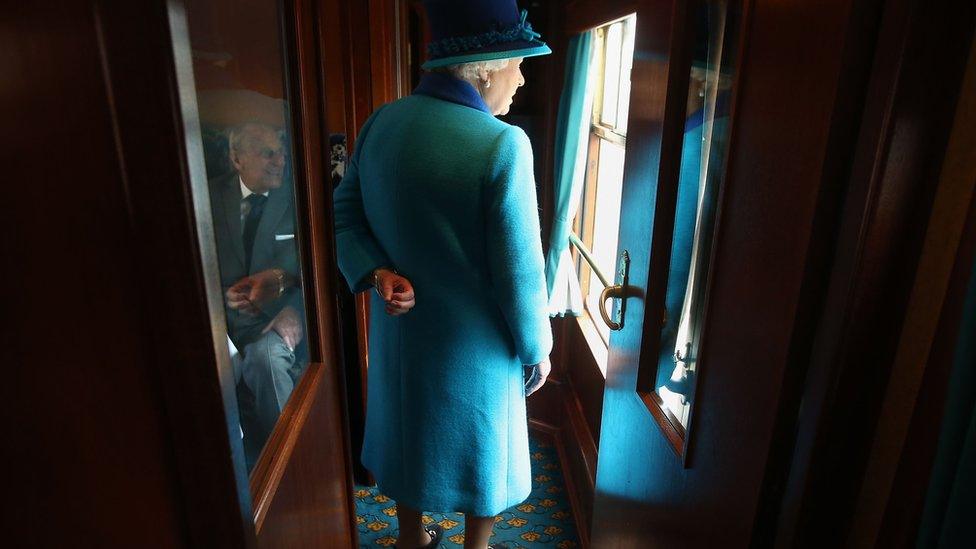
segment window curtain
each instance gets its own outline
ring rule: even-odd
[[[555,196],[553,221],[546,261],[546,274],[549,299],[548,308],[550,316],[578,316],[582,313],[583,303],[579,281],[569,248],[569,237],[574,219],[579,206],[585,172],[587,138],[592,106],[592,86],[588,85],[588,74],[591,63],[592,32],[586,32],[572,38],[568,43],[564,84],[559,106],[555,144],[554,189]]]
[[[976,516],[976,366],[976,274],[975,264],[969,279],[962,321],[960,327],[936,457],[919,530],[917,548],[944,547],[976,547],[976,526],[973,521]]]

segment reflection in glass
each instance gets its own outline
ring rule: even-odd
[[[252,469],[308,361],[305,318],[299,256],[291,150],[291,133],[288,121],[286,66],[279,22],[279,3],[273,0],[192,0],[187,3],[195,82],[203,137],[213,223],[227,324],[228,343],[234,368],[241,432],[248,469]]]
[[[663,330],[655,389],[664,409],[683,427],[687,427],[697,369],[696,360],[699,346],[705,287],[718,191],[724,172],[723,162],[727,148],[729,105],[732,84],[733,54],[738,17],[737,6],[729,6],[728,0],[710,0],[700,4],[689,88],[668,283],[665,299],[666,319]]]

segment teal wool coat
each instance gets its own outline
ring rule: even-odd
[[[354,292],[371,289],[371,271],[388,264],[413,283],[417,305],[406,314],[394,318],[385,313],[383,299],[371,291],[367,411],[362,462],[374,474],[380,490],[400,503],[419,510],[492,516],[525,500],[532,489],[522,364],[536,364],[548,357],[552,345],[531,148],[526,133],[493,117],[472,85],[441,73],[427,74],[414,94],[379,108],[363,126],[345,177],[334,192],[336,244],[340,270]]]

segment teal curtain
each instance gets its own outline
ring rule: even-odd
[[[569,237],[578,204],[583,182],[582,171],[584,163],[579,161],[580,144],[584,125],[589,119],[587,84],[591,50],[592,32],[586,32],[572,38],[568,43],[564,83],[559,105],[555,143],[554,190],[555,197],[553,221],[546,261],[546,273],[550,316],[581,315],[582,301],[578,281],[569,250]]]
[[[970,276],[950,381],[943,423],[941,429],[936,458],[920,526],[917,548],[964,548],[976,547],[976,264]]]

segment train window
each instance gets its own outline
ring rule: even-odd
[[[656,401],[682,439],[688,425],[696,378],[710,256],[719,191],[723,178],[729,130],[730,98],[732,89],[735,47],[737,36],[738,9],[725,0],[711,0],[700,4],[693,32],[693,49],[679,179],[678,183],[670,260],[665,298],[665,318],[656,365],[657,370],[652,390]]]
[[[299,243],[302,236],[295,208],[296,173],[292,156],[293,133],[289,120],[288,89],[280,3],[275,0],[251,0],[242,5],[234,0],[195,0],[186,3],[196,96],[209,192],[210,213],[198,223],[211,228],[215,239],[227,333],[227,344],[233,365],[241,436],[248,470],[253,468],[291,393],[309,362]]]
[[[598,298],[604,287],[604,281],[612,281],[615,269],[624,167],[624,162],[636,23],[636,15],[632,15],[595,29],[589,76],[593,97],[590,119],[584,183],[581,204],[573,225],[579,242],[588,251],[594,265],[584,259],[581,253],[577,255],[577,267],[586,312],[601,337],[604,349],[609,343],[609,327],[600,319]],[[605,370],[606,355],[596,357]]]

